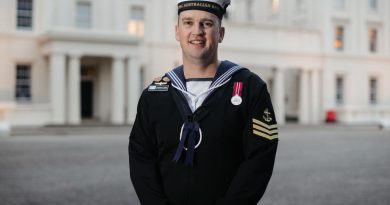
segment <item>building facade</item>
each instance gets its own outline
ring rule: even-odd
[[[160,76],[182,62],[179,44],[175,41],[174,28],[177,21],[176,1],[172,0],[6,0],[0,2],[0,98],[0,117],[15,126],[24,125],[75,125],[91,121],[115,124],[131,124],[135,117],[137,101],[141,91],[155,77]],[[339,122],[348,124],[359,123],[376,123],[390,118],[390,92],[385,91],[390,85],[390,2],[386,0],[233,0],[223,21],[226,31],[224,42],[220,46],[220,59],[227,59],[249,68],[267,82],[279,123],[294,122],[305,124],[318,124],[325,120],[327,111],[336,111]]]

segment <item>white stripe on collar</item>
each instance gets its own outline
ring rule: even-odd
[[[177,76],[175,72],[173,72],[173,70],[167,73],[171,78],[173,82],[173,84],[180,88],[182,90],[186,90],[186,89],[179,77]]]
[[[214,87],[216,87],[221,84],[224,84],[224,82],[226,79],[231,80],[229,79],[228,78],[237,71],[241,69],[242,67],[238,65],[235,66],[231,68],[223,74],[216,80],[215,81],[211,86],[211,88]]]
[[[217,88],[215,87],[220,87],[221,84],[225,84],[226,82],[230,80],[231,75],[232,75],[237,71],[241,69],[242,69],[242,67],[238,65],[235,65],[227,70],[227,71],[220,76],[210,85],[210,89]],[[167,73],[172,80],[172,85],[174,85],[173,87],[182,91],[183,92],[188,93],[186,89],[186,87],[180,79],[180,77],[172,70]]]

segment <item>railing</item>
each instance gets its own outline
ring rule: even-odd
[[[34,95],[29,99],[16,99],[14,92],[15,91],[7,90],[0,90],[0,104],[1,102],[6,103],[13,103],[26,105],[31,104],[46,104],[50,103],[49,96],[35,95]]]
[[[337,108],[336,110],[338,118],[339,121],[350,123],[379,123],[382,121],[386,120],[390,120],[390,106],[386,105],[374,105],[370,106],[346,106],[342,108]]]

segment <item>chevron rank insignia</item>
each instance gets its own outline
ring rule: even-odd
[[[253,134],[265,138],[269,140],[277,139],[278,137],[278,130],[277,125],[276,123],[272,124],[267,124],[261,121],[254,118],[252,119],[253,125]],[[263,115],[263,117],[266,122],[270,122],[270,116],[268,115]],[[268,110],[266,110],[265,113],[268,112]]]

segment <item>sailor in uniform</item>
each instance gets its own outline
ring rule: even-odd
[[[222,42],[225,32],[221,22],[230,0],[182,1],[178,1],[178,22],[176,26],[176,38],[182,47],[183,64],[158,78],[143,92],[139,100],[136,119],[130,135],[129,150],[130,176],[141,205],[256,205],[264,194],[273,170],[278,141],[278,128],[267,87],[263,80],[255,74],[235,63],[226,60],[218,61],[218,44]]]

